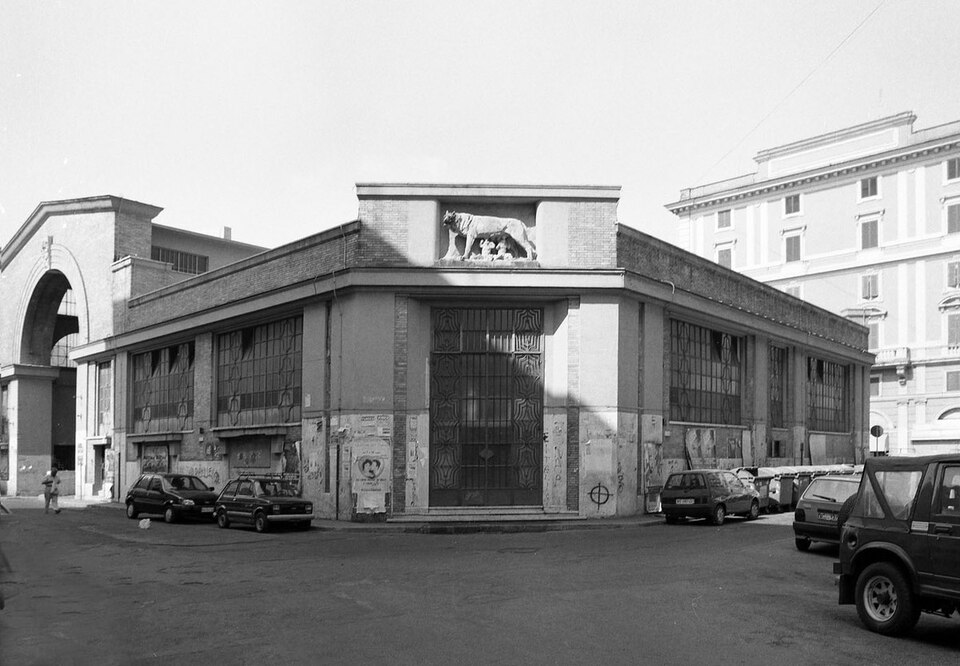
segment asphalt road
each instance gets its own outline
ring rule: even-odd
[[[88,508],[47,515],[35,508],[0,517],[0,543],[14,570],[2,580],[8,606],[0,614],[0,665],[9,666],[40,664],[518,664],[858,664],[956,664],[960,658],[960,620],[924,616],[910,638],[888,639],[863,630],[853,606],[837,606],[832,570],[836,550],[816,545],[806,554],[794,549],[789,515],[765,516],[752,523],[733,518],[719,528],[700,523],[525,533],[439,535],[347,530],[257,534],[247,529],[220,530],[212,524],[165,524],[154,520],[147,531],[115,509]]]

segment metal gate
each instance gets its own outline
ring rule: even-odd
[[[543,310],[512,308],[436,308],[433,312],[433,342],[431,358],[430,426],[430,506],[513,506],[542,504],[543,391]]]

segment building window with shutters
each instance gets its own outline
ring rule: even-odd
[[[956,392],[960,391],[960,371],[946,371],[946,390],[949,392]]]
[[[863,250],[879,247],[879,220],[877,217],[860,219],[860,248]]]
[[[783,245],[784,259],[785,263],[796,262],[802,260],[802,232],[798,231],[792,231],[783,233]]]
[[[879,194],[878,177],[876,176],[860,179],[859,196],[859,200],[864,200],[877,198]]]
[[[784,216],[787,217],[801,214],[801,200],[799,194],[795,194],[784,197]]]
[[[860,276],[861,286],[860,292],[862,301],[867,301],[875,300],[879,298],[879,275],[875,273],[871,273]]]
[[[947,273],[947,289],[956,289],[960,288],[960,260],[948,261],[946,265]]]
[[[951,234],[956,233],[960,233],[960,202],[952,202],[945,205],[946,227],[947,233]]]
[[[946,180],[951,181],[960,179],[960,157],[956,157],[947,160],[945,163],[946,173]]]
[[[720,265],[726,268],[733,268],[732,262],[733,258],[733,251],[734,245],[731,243],[725,243],[723,244],[719,244],[715,246],[715,252],[716,262]]]
[[[718,211],[717,216],[717,222],[716,227],[718,230],[727,229],[731,228],[732,224],[731,219],[731,209],[724,210]]]
[[[960,347],[960,311],[956,311],[947,313],[947,346],[951,348],[956,348]]]

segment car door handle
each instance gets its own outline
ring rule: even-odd
[[[939,534],[943,533],[944,534],[948,534],[952,532],[952,526],[945,524],[934,524],[933,528],[933,532]]]

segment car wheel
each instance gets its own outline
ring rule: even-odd
[[[754,520],[759,517],[760,511],[759,503],[756,499],[751,504],[750,510],[746,516],[748,520]]]
[[[718,504],[714,509],[711,517],[711,521],[713,525],[719,526],[723,524],[726,516],[726,511],[724,505]]]
[[[164,512],[164,521],[167,523],[175,523],[177,516],[175,510],[169,505]]]
[[[220,510],[216,515],[216,520],[218,527],[223,528],[228,528],[230,524],[229,518],[224,510]]]
[[[857,579],[856,592],[856,604],[859,616],[864,625],[871,630],[884,635],[901,635],[913,628],[919,619],[920,611],[906,578],[899,568],[888,562],[877,562],[866,567]]]
[[[795,541],[796,548],[801,551],[806,551],[810,548],[811,542],[810,540],[805,538],[797,537]]]
[[[257,532],[262,533],[268,530],[268,522],[264,513],[258,512],[254,517],[254,527]]]
[[[133,501],[129,501],[126,505],[126,513],[127,517],[131,519],[135,519],[138,517],[139,513],[135,507]]]

